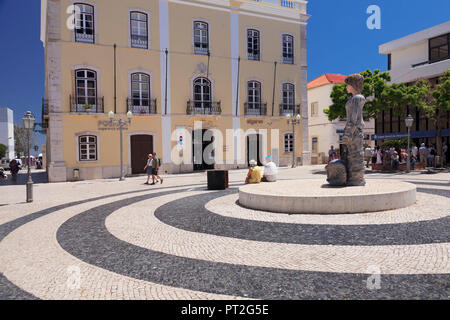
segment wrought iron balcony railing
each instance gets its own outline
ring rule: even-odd
[[[194,53],[197,54],[204,55],[208,55],[209,49],[209,44],[207,43],[195,43],[194,46]]]
[[[186,113],[189,115],[199,114],[204,115],[220,115],[221,113],[221,102],[219,101],[206,101],[188,100],[187,103],[187,108]]]
[[[294,64],[294,58],[292,54],[283,54],[283,64]]]
[[[292,115],[290,116],[296,116],[294,115],[300,114],[300,105],[290,104],[280,104],[280,116],[285,116],[288,114]]]
[[[127,112],[130,111],[134,114],[140,114],[144,115],[149,114],[156,114],[157,112],[157,100],[155,99],[129,98],[126,99],[127,103]]]
[[[146,36],[132,35],[131,40],[131,46],[134,48],[138,48],[147,49],[148,47],[148,37]]]
[[[260,60],[260,56],[259,52],[251,52],[253,53],[248,52],[248,60],[258,61]]]
[[[251,102],[247,102],[245,103],[244,104],[244,111],[245,115],[265,116],[266,114],[267,116],[267,103],[257,102],[259,103]]]
[[[98,98],[90,97],[78,97],[70,96],[70,100],[71,112],[95,113],[104,113],[104,98],[102,97],[96,97]]]
[[[75,32],[75,38],[76,42],[90,43],[94,43],[94,36],[95,35],[86,33],[80,32]]]

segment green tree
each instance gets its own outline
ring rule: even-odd
[[[26,129],[22,126],[15,123],[14,128],[15,150],[18,156],[22,156],[21,155],[25,156],[26,155],[28,151],[27,138],[28,133]],[[36,138],[36,134],[35,132],[31,132],[30,137],[30,146],[34,146],[36,143],[35,144]]]
[[[5,157],[6,153],[7,148],[8,149],[6,145],[2,144],[0,144],[0,158],[1,158]]]

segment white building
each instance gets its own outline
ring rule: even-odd
[[[6,158],[11,159],[15,158],[14,139],[14,125],[13,110],[6,108],[0,108],[0,144],[6,145],[8,149],[7,148]]]
[[[450,67],[450,21],[407,36],[392,41],[379,46],[379,53],[387,55],[388,65],[388,70],[391,76],[392,83],[413,83],[418,80],[423,79],[428,79],[433,87],[439,83],[439,79]],[[375,139],[378,141],[403,138],[407,137],[407,130],[404,119],[407,114],[411,114],[414,119],[414,123],[411,129],[411,136],[415,145],[419,145],[424,142],[427,145],[436,144],[436,123],[432,120],[426,117],[425,112],[413,107],[405,106],[405,111],[403,116],[398,116],[394,114],[392,110],[380,112],[377,117]],[[440,127],[442,128],[441,134],[443,138],[443,142],[450,143],[450,112],[446,111],[439,114]]]
[[[330,95],[334,85],[344,83],[346,76],[338,74],[324,74],[308,83],[308,87],[307,97],[308,95],[309,132],[311,159],[311,164],[317,164],[326,163],[328,159],[328,152],[332,144],[335,149],[339,149],[343,134],[346,121],[338,119],[331,121],[328,120],[328,116],[324,113],[324,109],[328,109],[332,102]],[[364,143],[374,146],[374,142],[370,140],[374,132],[374,120],[366,121],[364,132],[365,139]]]
[[[450,69],[450,55],[449,51],[450,37],[450,21],[447,22],[381,45],[379,47],[379,53],[384,54],[388,56],[388,67],[393,83],[410,82],[425,78],[429,79],[442,75],[446,70]]]

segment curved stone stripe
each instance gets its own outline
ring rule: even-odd
[[[56,239],[57,230],[68,219],[85,211],[108,202],[125,198],[127,194],[119,196],[82,204],[54,212],[26,224],[15,230],[0,242],[0,270],[4,275],[7,291],[2,284],[2,279],[0,275],[0,297],[7,299],[33,299],[24,292],[18,292],[14,288],[20,288],[41,299],[179,299],[187,300],[198,299],[233,299],[237,297],[211,294],[166,286],[124,276],[86,263],[71,255],[60,247]],[[70,276],[68,268],[79,270],[79,288],[72,287],[74,277]],[[16,286],[11,289],[10,285]]]
[[[306,245],[253,241],[223,237],[202,233],[195,233],[174,228],[163,223],[154,216],[154,211],[165,202],[188,196],[180,193],[145,200],[119,209],[109,215],[105,222],[107,230],[121,240],[137,246],[155,251],[182,257],[226,263],[295,270],[347,273],[365,273],[369,263],[378,266],[382,274],[429,274],[450,273],[449,257],[450,253],[450,243],[398,246],[332,246]]]
[[[450,200],[441,196],[419,193],[417,193],[417,203],[409,207],[400,209],[379,212],[344,214],[284,214],[268,212],[244,208],[238,204],[238,194],[233,194],[217,198],[210,201],[205,204],[205,208],[212,212],[226,217],[258,221],[304,224],[353,225],[363,225],[368,224],[373,225],[402,223],[433,220],[442,218],[450,215]],[[433,206],[429,205],[433,202]]]
[[[117,201],[88,210],[66,221],[57,232],[57,238],[62,248],[85,262],[129,277],[198,291],[264,299],[380,299],[384,298],[407,299],[415,298],[432,299],[447,299],[447,284],[450,279],[448,275],[383,275],[380,290],[367,290],[367,274],[347,274],[299,271],[219,263],[170,255],[146,249],[121,241],[108,232],[105,226],[106,217],[119,208],[153,197],[155,195],[146,195]],[[216,197],[225,192],[208,194]],[[185,207],[187,214],[191,215],[189,209]]]
[[[208,193],[176,200],[159,207],[155,212],[155,216],[163,222],[174,227],[188,231],[206,233],[219,236],[258,241],[288,243],[312,245],[356,245],[360,246],[425,244],[432,243],[447,243],[450,238],[450,216],[430,221],[413,222],[401,224],[377,225],[319,225],[280,223],[275,222],[255,221],[227,217],[216,214],[206,209],[205,204],[209,201],[221,195],[233,193],[238,190],[230,190],[222,193]]]
[[[134,194],[142,192],[147,192],[150,190],[134,190],[115,194],[105,195],[88,199],[76,201],[55,206],[34,212],[9,221],[0,225],[0,242],[9,234],[18,228],[32,221],[57,211],[62,210],[85,203],[106,199],[112,197],[131,194]],[[11,282],[0,272],[0,285],[1,291],[0,299],[11,297],[11,299],[38,299],[27,292],[16,286]],[[193,187],[204,186],[204,183],[199,183],[197,184],[190,184],[183,187]],[[159,190],[164,189],[171,189],[175,187],[160,187]]]

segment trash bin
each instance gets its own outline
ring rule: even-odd
[[[223,190],[228,188],[228,170],[208,170],[207,173],[207,178],[208,190]]]

